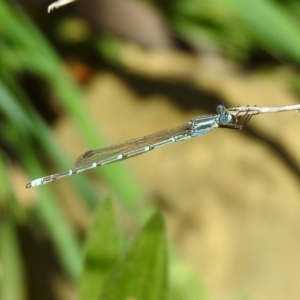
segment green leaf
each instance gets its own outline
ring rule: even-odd
[[[0,44],[0,78],[3,73],[7,74],[16,73],[12,71],[27,71],[37,75],[45,81],[58,98],[59,103],[64,110],[75,122],[77,126],[79,134],[87,143],[86,148],[92,148],[97,144],[99,148],[105,144],[99,133],[99,128],[95,125],[86,111],[82,97],[82,92],[80,88],[76,86],[67,73],[62,63],[47,41],[22,10],[11,1],[0,1],[0,21],[1,19],[0,33],[4,40],[8,42],[8,46]],[[102,173],[103,175],[127,206],[132,208],[135,204],[141,192],[140,187],[125,168],[119,164],[115,164],[108,168],[100,168],[96,174]],[[40,123],[34,123],[38,120],[30,118],[32,113],[28,110],[29,121],[35,125],[31,128],[31,132],[43,145],[55,159],[60,167],[64,167],[66,160],[61,164],[59,154],[61,149],[53,151],[53,143],[49,138],[49,134],[44,135],[44,128],[41,129]],[[76,182],[77,188],[87,194],[87,190],[80,181],[74,178],[72,181]],[[93,205],[94,202],[90,191],[88,202]],[[31,106],[28,100],[24,107]],[[43,127],[46,127],[45,123],[41,123]],[[118,176],[114,176],[117,172]]]
[[[105,289],[101,292],[100,300],[122,300],[126,299],[143,300],[166,300],[166,289],[167,275],[166,277],[167,261],[166,240],[163,220],[161,214],[155,213],[145,226],[132,245],[127,254],[114,268],[107,278],[104,284]]]
[[[298,20],[293,19],[291,14],[284,7],[279,5],[273,1],[265,0],[221,0],[221,3],[228,3],[233,8],[241,22],[246,25],[254,37],[263,45],[271,50],[289,57],[299,62],[300,60],[300,41]]]
[[[8,216],[2,215],[0,221],[0,264],[1,268],[0,281],[0,299],[13,300],[20,300],[25,299],[24,292],[24,282],[23,269],[21,255],[18,249],[17,236],[15,225],[12,219]]]
[[[90,230],[89,230],[85,244],[84,264],[79,287],[79,299],[83,300],[88,299],[90,300],[97,299],[102,287],[102,285],[104,278],[115,263],[120,254],[120,248],[121,242],[119,230],[115,215],[113,202],[110,198],[99,205],[97,210]]]

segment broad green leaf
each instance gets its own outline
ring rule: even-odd
[[[97,299],[102,287],[104,277],[116,261],[120,254],[120,234],[114,211],[113,201],[111,199],[107,199],[98,206],[92,225],[88,233],[85,244],[84,263],[79,288],[79,299],[85,300],[86,299],[92,300]]]
[[[159,213],[155,213],[145,226],[134,242],[125,256],[113,269],[104,282],[104,287],[99,300],[122,300],[126,299],[143,300],[166,300],[167,264],[166,240],[163,221],[162,217]]]

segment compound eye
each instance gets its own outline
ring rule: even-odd
[[[221,105],[218,105],[216,109],[218,115],[219,114],[221,115],[225,114],[226,110],[226,108],[223,104],[219,104]]]
[[[230,114],[222,114],[224,115],[220,115],[219,120],[219,124],[222,125],[227,125],[231,120],[232,119]]]

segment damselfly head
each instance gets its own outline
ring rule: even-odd
[[[231,114],[226,113],[219,115],[218,122],[218,123],[223,126],[226,125],[231,122],[232,118]]]

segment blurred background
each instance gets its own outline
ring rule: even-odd
[[[161,1],[131,0],[78,0],[47,14],[47,7],[52,2],[43,0],[0,0],[0,256],[0,292],[3,299],[74,299],[81,260],[81,246],[97,203],[107,195],[112,195],[116,201],[122,230],[131,238],[155,206],[161,210],[166,222],[171,251],[170,266],[170,299],[273,299],[300,299],[300,198],[299,117],[295,112],[255,116],[242,131],[219,129],[205,136],[161,148],[138,157],[69,177],[35,189],[25,189],[25,185],[33,179],[73,168],[75,159],[85,151],[128,140],[166,128],[182,124],[199,115],[215,112],[216,105],[223,103],[227,108],[242,105],[273,106],[299,103],[300,21],[300,3],[296,0],[168,0]]]

